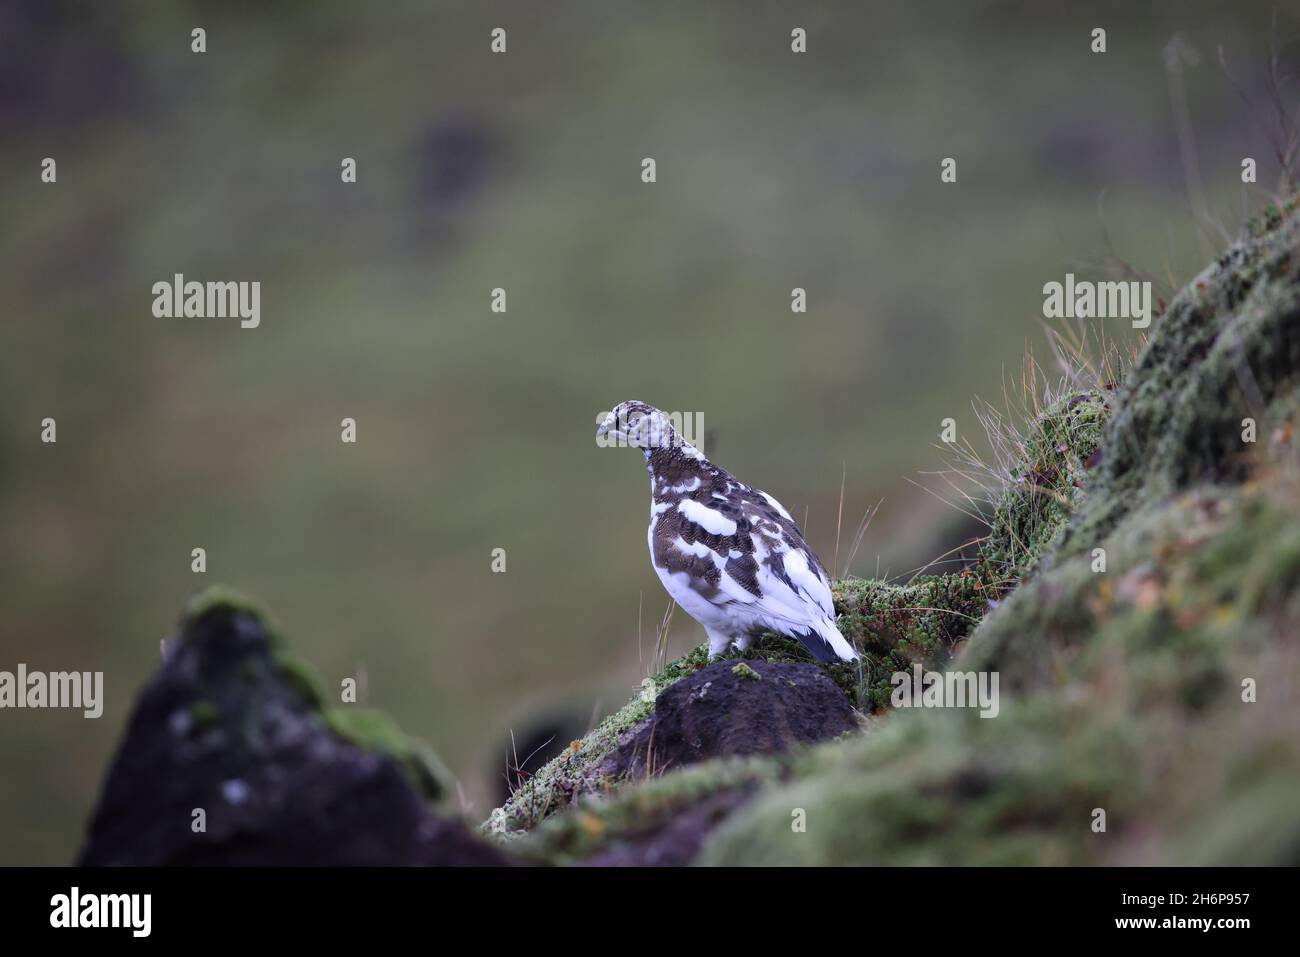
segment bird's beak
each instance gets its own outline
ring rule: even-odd
[[[609,434],[610,430],[615,425],[616,419],[612,411],[605,418],[598,427],[596,431],[596,438],[602,438]]]
[[[614,412],[609,412],[598,427],[596,433],[597,444],[603,447],[610,447],[627,441],[627,437],[620,427],[620,423]]]

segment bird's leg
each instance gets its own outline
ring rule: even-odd
[[[709,657],[718,657],[726,653],[732,641],[730,636],[715,631],[711,629],[706,629],[709,641]]]
[[[748,650],[753,640],[753,635],[743,635],[734,640],[739,651],[744,652]]]

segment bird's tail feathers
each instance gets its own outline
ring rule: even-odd
[[[796,636],[807,649],[818,661],[828,664],[844,661],[853,661],[860,658],[856,651],[829,618],[823,617],[812,624],[809,630]]]

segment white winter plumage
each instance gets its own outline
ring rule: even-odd
[[[677,604],[706,628],[711,654],[721,654],[733,643],[745,650],[756,636],[768,631],[799,639],[815,657],[824,662],[856,660],[857,653],[836,627],[829,578],[786,508],[771,495],[751,487],[709,462],[698,449],[682,440],[663,413],[641,402],[624,402],[604,417],[596,435],[622,438],[650,436],[654,441],[640,445],[650,472],[652,499],[647,540],[656,574]]]

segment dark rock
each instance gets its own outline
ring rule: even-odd
[[[752,797],[757,789],[755,785],[750,787],[724,791],[705,797],[691,806],[682,809],[666,821],[659,829],[643,835],[616,842],[582,861],[583,866],[643,866],[660,867],[689,865],[717,826]]]
[[[512,861],[471,833],[459,820],[437,814],[428,800],[433,774],[413,774],[407,745],[385,720],[386,746],[369,747],[349,738],[323,707],[308,673],[289,659],[280,641],[255,611],[224,602],[194,615],[170,649],[160,672],[141,693],[103,787],[79,861],[83,865],[495,865]]]
[[[845,693],[817,665],[726,660],[713,663],[668,687],[656,697],[655,712],[631,730],[619,747],[601,764],[600,773],[612,779],[626,776],[634,780],[716,757],[784,752],[795,745],[817,743],[857,729],[858,725]]]

